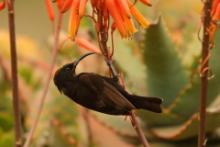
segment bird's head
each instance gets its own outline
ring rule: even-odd
[[[90,53],[88,53],[82,56],[77,60],[73,62],[66,64],[56,71],[54,78],[54,82],[60,92],[64,91],[61,89],[65,88],[65,83],[69,81],[73,81],[72,80],[76,74],[76,72],[75,71],[77,66],[81,60],[90,55],[94,54],[94,52]]]

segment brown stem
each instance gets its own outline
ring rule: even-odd
[[[11,64],[12,82],[12,86],[13,104],[14,113],[15,131],[15,146],[17,147],[21,147],[21,119],[20,108],[19,103],[20,103],[18,91],[18,85],[17,68],[17,61],[16,44],[16,35],[15,30],[14,13],[14,5],[13,1],[9,0],[7,1],[8,11],[9,31],[10,35],[10,44],[11,60]]]
[[[211,12],[212,0],[205,0],[204,2],[203,15],[204,13],[203,22],[203,26],[204,30],[203,32],[202,49],[202,53],[201,72],[201,82],[200,101],[200,113],[199,111],[200,117],[199,133],[198,142],[198,147],[205,147],[205,135],[206,115],[206,103],[207,97],[208,79],[209,60],[209,54],[211,46],[210,45],[210,39],[209,30],[211,22]]]
[[[82,115],[84,120],[86,124],[86,128],[88,133],[88,146],[92,146],[93,142],[92,129],[91,128],[90,117],[90,113],[88,109],[82,108]]]
[[[52,52],[52,59],[48,75],[48,78],[46,80],[46,84],[42,94],[42,96],[40,100],[40,104],[38,109],[37,112],[36,117],[34,121],[30,132],[24,145],[24,147],[29,147],[29,145],[32,139],[34,133],[36,129],[37,125],[39,121],[40,116],[42,112],[44,103],[49,89],[49,85],[52,78],[53,72],[53,70],[55,66],[55,62],[56,60],[59,47],[59,41],[60,31],[62,24],[62,15],[63,14],[59,13],[58,22],[55,32],[54,39],[54,44]]]
[[[112,58],[113,54],[110,55],[109,50],[107,46],[108,36],[108,29],[106,30],[107,25],[106,27],[104,23],[103,11],[101,10],[99,10],[97,14],[98,14],[98,20],[97,22],[99,23],[100,27],[98,31],[97,32],[98,41],[100,49],[102,53],[105,58],[106,63],[108,66],[110,70],[113,75],[114,78],[117,78],[117,73],[113,65],[112,66],[112,61],[111,56]]]
[[[150,146],[143,132],[143,131],[140,126],[138,122],[134,112],[132,110],[130,113],[131,122],[139,137],[144,147],[150,147]]]

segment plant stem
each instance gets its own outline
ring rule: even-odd
[[[205,138],[206,128],[205,129],[206,121],[206,103],[208,90],[208,81],[209,57],[211,45],[210,46],[210,41],[209,30],[211,22],[211,14],[212,0],[205,0],[204,2],[203,15],[204,13],[203,22],[203,26],[204,30],[203,31],[202,49],[202,53],[201,72],[201,78],[200,105],[200,110],[199,114],[200,114],[199,118],[200,122],[199,128],[198,147],[204,147],[206,146],[205,142]]]
[[[34,133],[36,129],[37,125],[39,121],[40,116],[42,112],[44,103],[46,98],[47,93],[48,93],[50,82],[52,78],[53,70],[55,66],[55,62],[56,60],[59,47],[59,40],[60,32],[62,24],[62,15],[63,14],[59,13],[58,22],[55,32],[54,39],[54,44],[52,52],[52,59],[51,64],[49,69],[48,78],[46,80],[46,84],[41,97],[39,107],[37,111],[36,117],[33,123],[33,125],[26,141],[24,145],[24,147],[29,147],[29,145],[32,139]]]
[[[140,126],[141,125],[137,125],[139,124],[137,120],[134,112],[132,110],[130,113],[131,122],[137,133],[140,138],[140,140],[141,140],[144,147],[150,147],[150,146]]]
[[[86,128],[88,133],[87,139],[88,137],[88,146],[93,146],[93,139],[91,126],[90,117],[90,111],[88,109],[82,108],[82,115],[84,120],[86,124]]]
[[[113,65],[112,64],[112,60],[110,56],[109,56],[110,54],[107,46],[108,38],[109,38],[108,35],[108,30],[106,30],[106,25],[105,27],[104,21],[105,21],[103,16],[104,16],[102,9],[101,11],[100,9],[97,13],[98,17],[98,21],[96,22],[98,22],[100,26],[100,30],[97,31],[97,33],[98,41],[101,52],[105,58],[105,61],[109,68],[113,76],[113,77],[117,79],[117,73]]]
[[[15,146],[17,147],[21,147],[21,120],[20,107],[20,103],[18,91],[18,85],[17,68],[17,60],[16,43],[16,36],[15,29],[14,12],[14,5],[13,1],[9,0],[7,1],[8,11],[9,31],[10,35],[10,43],[11,61],[11,66],[12,82],[12,86],[13,104],[14,114],[15,132]]]

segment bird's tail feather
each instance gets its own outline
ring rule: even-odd
[[[152,112],[161,113],[162,111],[161,107],[162,99],[157,97],[145,97],[141,96],[131,95],[131,98],[128,100],[132,100],[131,101],[135,106],[138,109],[144,109],[152,111]]]

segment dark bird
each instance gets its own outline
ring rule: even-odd
[[[86,54],[76,61],[65,65],[56,71],[54,78],[54,82],[60,92],[63,93],[72,100],[81,105],[87,108],[100,112],[107,114],[116,115],[128,115],[131,110],[136,109],[144,109],[152,111],[152,112],[161,113],[161,109],[160,105],[163,101],[159,98],[155,97],[146,97],[142,96],[132,95],[125,91],[122,86],[119,85],[116,78],[111,78],[92,73],[84,73],[76,74],[75,71],[77,65],[81,60],[87,56],[93,54],[91,53]]]

